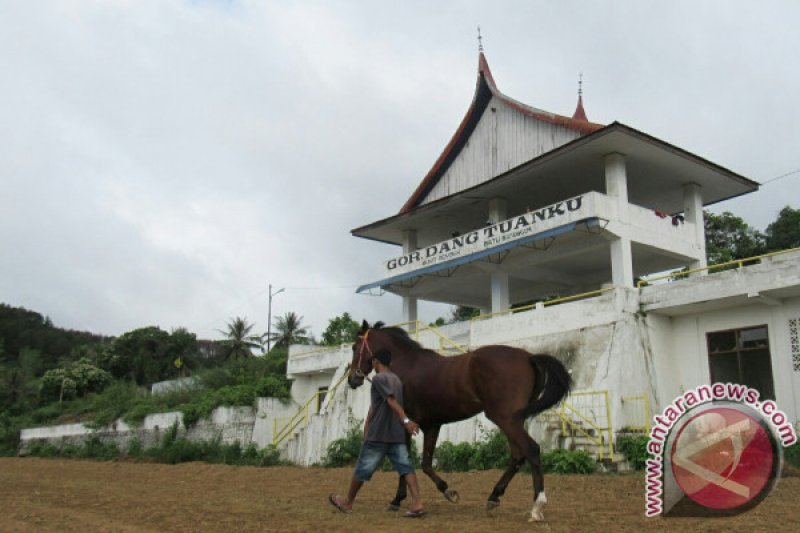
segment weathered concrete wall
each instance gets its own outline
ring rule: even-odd
[[[81,445],[91,437],[98,437],[104,442],[112,442],[125,451],[134,440],[146,448],[157,446],[161,441],[164,435],[174,424],[178,424],[178,437],[184,437],[193,441],[206,441],[219,437],[223,443],[232,443],[238,440],[244,447],[254,442],[260,449],[272,443],[273,421],[276,417],[290,416],[296,412],[298,405],[291,403],[285,403],[273,398],[259,398],[256,407],[221,407],[214,410],[208,419],[203,419],[189,429],[184,428],[182,414],[178,412],[159,413],[148,415],[144,420],[141,426],[133,427],[119,420],[107,427],[95,430],[80,424],[72,424],[35,428],[23,429],[21,433],[19,453],[25,455],[35,442],[46,442],[60,448],[67,445]]]

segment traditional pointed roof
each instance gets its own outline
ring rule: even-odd
[[[579,120],[588,122],[588,121],[583,105],[582,99],[582,95],[579,95],[577,106],[572,118],[575,120]]]
[[[578,109],[572,118],[552,113],[529,106],[509,97],[498,90],[483,51],[479,55],[478,75],[473,100],[466,114],[452,138],[425,177],[401,209],[400,214],[406,213],[414,209],[425,197],[442,177],[464,146],[477,125],[491,98],[495,97],[522,114],[549,123],[565,127],[584,134],[600,130],[604,125],[588,122],[582,106],[582,101],[579,97]],[[581,115],[577,115],[580,109]]]

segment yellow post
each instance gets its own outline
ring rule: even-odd
[[[613,443],[613,427],[610,407],[608,391],[606,390],[603,392],[605,403],[607,418],[607,422],[608,428],[607,432],[609,439],[609,449],[610,457],[613,461],[614,452]]]

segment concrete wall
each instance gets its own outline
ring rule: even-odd
[[[214,410],[209,418],[201,420],[188,430],[183,425],[182,413],[178,412],[159,413],[148,415],[140,426],[136,427],[129,426],[120,419],[107,427],[95,430],[80,424],[72,424],[26,429],[21,430],[19,454],[24,455],[35,442],[47,442],[60,448],[66,445],[81,445],[90,437],[98,437],[105,442],[114,442],[121,450],[126,450],[132,441],[136,440],[145,448],[157,446],[171,426],[177,423],[179,429],[178,436],[195,441],[201,441],[220,438],[223,443],[232,443],[238,440],[244,447],[254,442],[260,449],[272,443],[273,429],[273,420],[277,417],[290,416],[296,412],[298,406],[293,403],[285,403],[273,398],[259,398],[256,407],[221,407]]]

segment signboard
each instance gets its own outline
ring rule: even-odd
[[[389,260],[384,264],[387,276],[395,276],[436,265],[519,240],[585,217],[588,211],[586,194],[585,194],[516,216],[508,219],[411,252]],[[589,200],[594,200],[591,192]]]

